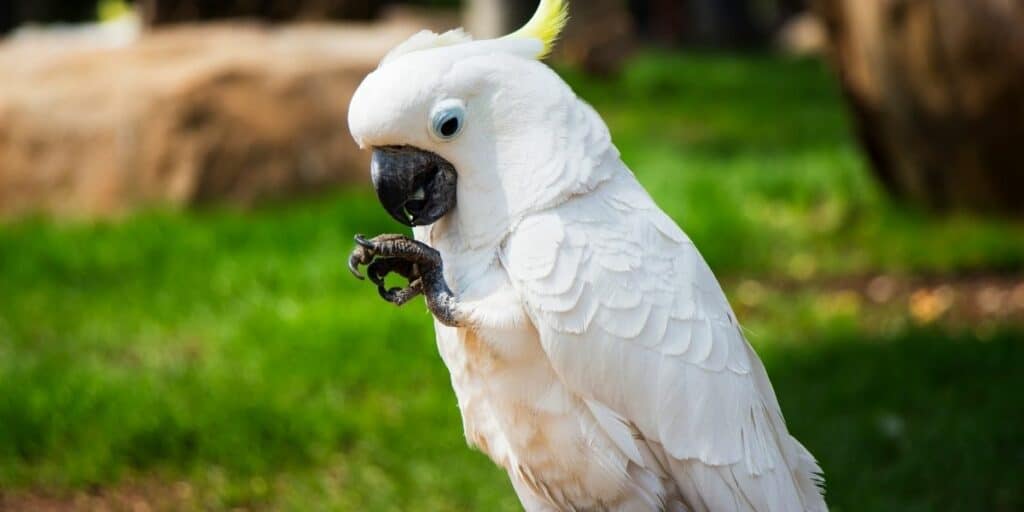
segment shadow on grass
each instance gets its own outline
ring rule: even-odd
[[[835,511],[869,510],[918,511],[1003,511],[1024,510],[1024,334],[1007,332],[982,341],[971,335],[959,337],[939,332],[912,332],[888,340],[867,340],[854,336],[821,344],[790,349],[762,350],[793,434],[802,440],[818,458],[826,474],[829,503]]]

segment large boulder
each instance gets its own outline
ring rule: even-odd
[[[223,199],[243,204],[320,189],[353,179],[365,179],[368,156],[354,145],[347,131],[347,106],[356,86],[389,49],[417,29],[403,22],[377,25],[264,27],[242,24],[175,27],[138,36],[86,37],[79,33],[19,36],[0,46],[0,214],[18,214],[37,211],[81,215],[108,214],[151,204],[183,205]]]

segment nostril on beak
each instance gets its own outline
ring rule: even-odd
[[[423,173],[416,178],[413,185],[414,189],[413,193],[408,196],[404,204],[404,209],[406,213],[414,219],[419,219],[428,205],[429,191],[432,187],[434,180],[440,171],[436,165],[431,167],[429,171]]]

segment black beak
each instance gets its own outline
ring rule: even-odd
[[[381,203],[391,216],[406,226],[419,226],[432,224],[455,207],[457,177],[454,167],[445,159],[433,153],[409,146],[382,146],[374,149],[371,162],[371,172],[373,184]]]

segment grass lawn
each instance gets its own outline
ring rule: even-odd
[[[394,232],[396,226],[377,205],[368,186],[331,196],[251,211],[148,212],[115,222],[75,223],[30,219],[0,226],[0,509],[133,496],[164,508],[312,510],[518,510],[506,477],[483,456],[467,449],[446,371],[435,351],[428,313],[419,301],[400,310],[380,301],[370,285],[353,280],[343,265],[354,233]],[[757,281],[797,283],[745,315],[750,336],[768,366],[792,430],[821,459],[833,510],[1024,510],[1024,332],[1017,321],[955,327],[940,320],[876,325],[861,299],[838,301],[801,284],[886,274],[944,279],[979,273],[1019,276],[1024,269],[1024,225],[960,216],[940,218],[889,204],[873,185],[847,132],[841,106],[825,70],[818,63],[763,56],[649,55],[636,60],[620,78],[606,82],[565,74],[605,117],[626,160],[666,210],[682,224],[726,283]],[[906,316],[903,304],[887,306],[890,316]],[[728,285],[731,295],[742,293],[742,284]]]

